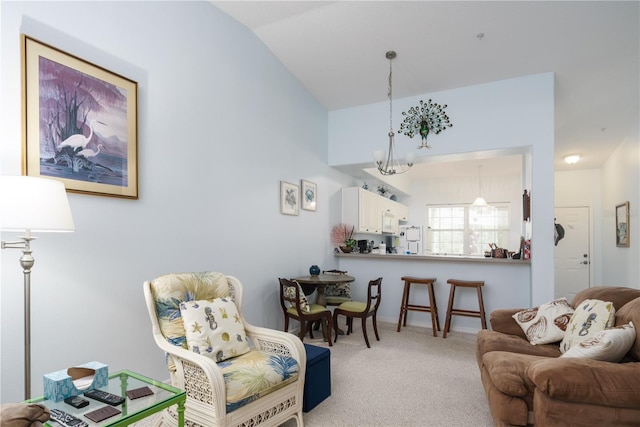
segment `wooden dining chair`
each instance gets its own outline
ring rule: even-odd
[[[299,339],[303,340],[308,328],[311,338],[313,338],[311,325],[316,321],[326,320],[327,328],[323,333],[330,346],[332,346],[331,333],[333,329],[333,321],[330,310],[321,305],[308,303],[300,286],[297,282],[279,277],[280,289],[280,302],[284,315],[284,331],[288,333],[289,323],[289,319],[299,320],[300,326]]]
[[[362,318],[362,328],[366,346],[370,348],[366,327],[366,318],[371,317],[376,338],[379,342],[379,336],[377,328],[377,311],[381,301],[381,286],[382,278],[369,281],[367,293],[367,301],[363,302],[355,301],[345,302],[336,307],[333,313],[333,323],[337,326],[337,320],[339,315],[344,315],[347,319],[347,334],[351,333],[353,329],[353,318]],[[336,327],[334,343],[338,337],[338,332]]]

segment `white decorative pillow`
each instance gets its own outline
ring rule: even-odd
[[[302,288],[299,283],[294,281],[299,289],[299,296],[300,294],[299,301],[301,310],[305,312],[310,312],[310,306]],[[292,286],[285,286],[284,293],[287,298],[295,299],[295,288]]]
[[[217,298],[210,301],[205,300],[195,301],[185,301],[180,304],[180,309],[184,324],[188,348],[194,352],[208,356],[219,362],[246,353],[250,350],[242,322],[235,303],[229,298]]]
[[[581,302],[576,308],[567,327],[565,334],[560,345],[560,351],[564,353],[574,346],[587,339],[591,338],[597,333],[615,324],[615,309],[612,303],[594,299],[588,299]]]
[[[566,327],[574,311],[566,299],[563,297],[530,309],[524,310],[517,313],[512,316],[525,333],[528,340],[532,345],[546,344],[561,341],[565,333]]]
[[[573,346],[560,357],[573,358],[585,358],[616,363],[620,361],[630,349],[634,343],[636,338],[636,332],[632,322],[627,324],[601,331]]]

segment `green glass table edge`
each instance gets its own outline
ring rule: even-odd
[[[142,420],[153,414],[176,404],[186,404],[186,392],[167,384],[128,370],[122,370],[109,375],[109,379],[124,375],[176,394],[174,396],[156,404],[151,407],[142,410],[133,414],[129,415],[124,419],[117,420],[111,423],[102,425],[104,427],[127,426],[131,424]],[[24,403],[39,403],[46,400],[43,395],[32,399],[25,400]],[[44,427],[53,427],[55,426],[45,421]]]

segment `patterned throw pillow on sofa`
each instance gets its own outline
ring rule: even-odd
[[[565,334],[560,345],[560,351],[564,353],[574,346],[592,337],[597,333],[615,324],[615,309],[612,302],[607,302],[595,299],[588,299],[581,302],[576,308],[567,327]]]
[[[636,332],[632,322],[627,324],[609,329],[603,330],[595,334],[591,337],[573,346],[560,357],[585,358],[616,363],[620,361],[630,349],[636,338]]]
[[[518,312],[512,316],[525,333],[526,336],[530,343],[534,345],[554,343],[562,340],[565,334],[566,327],[573,313],[573,309],[565,298],[559,298],[548,303],[529,309]]]

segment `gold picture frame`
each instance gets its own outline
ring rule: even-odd
[[[616,216],[616,247],[630,247],[629,214],[629,202],[627,201],[623,203],[616,206],[615,214]]]
[[[21,38],[22,59],[23,139],[23,174],[61,180],[69,192],[134,199],[138,199],[137,83],[23,34]]]

